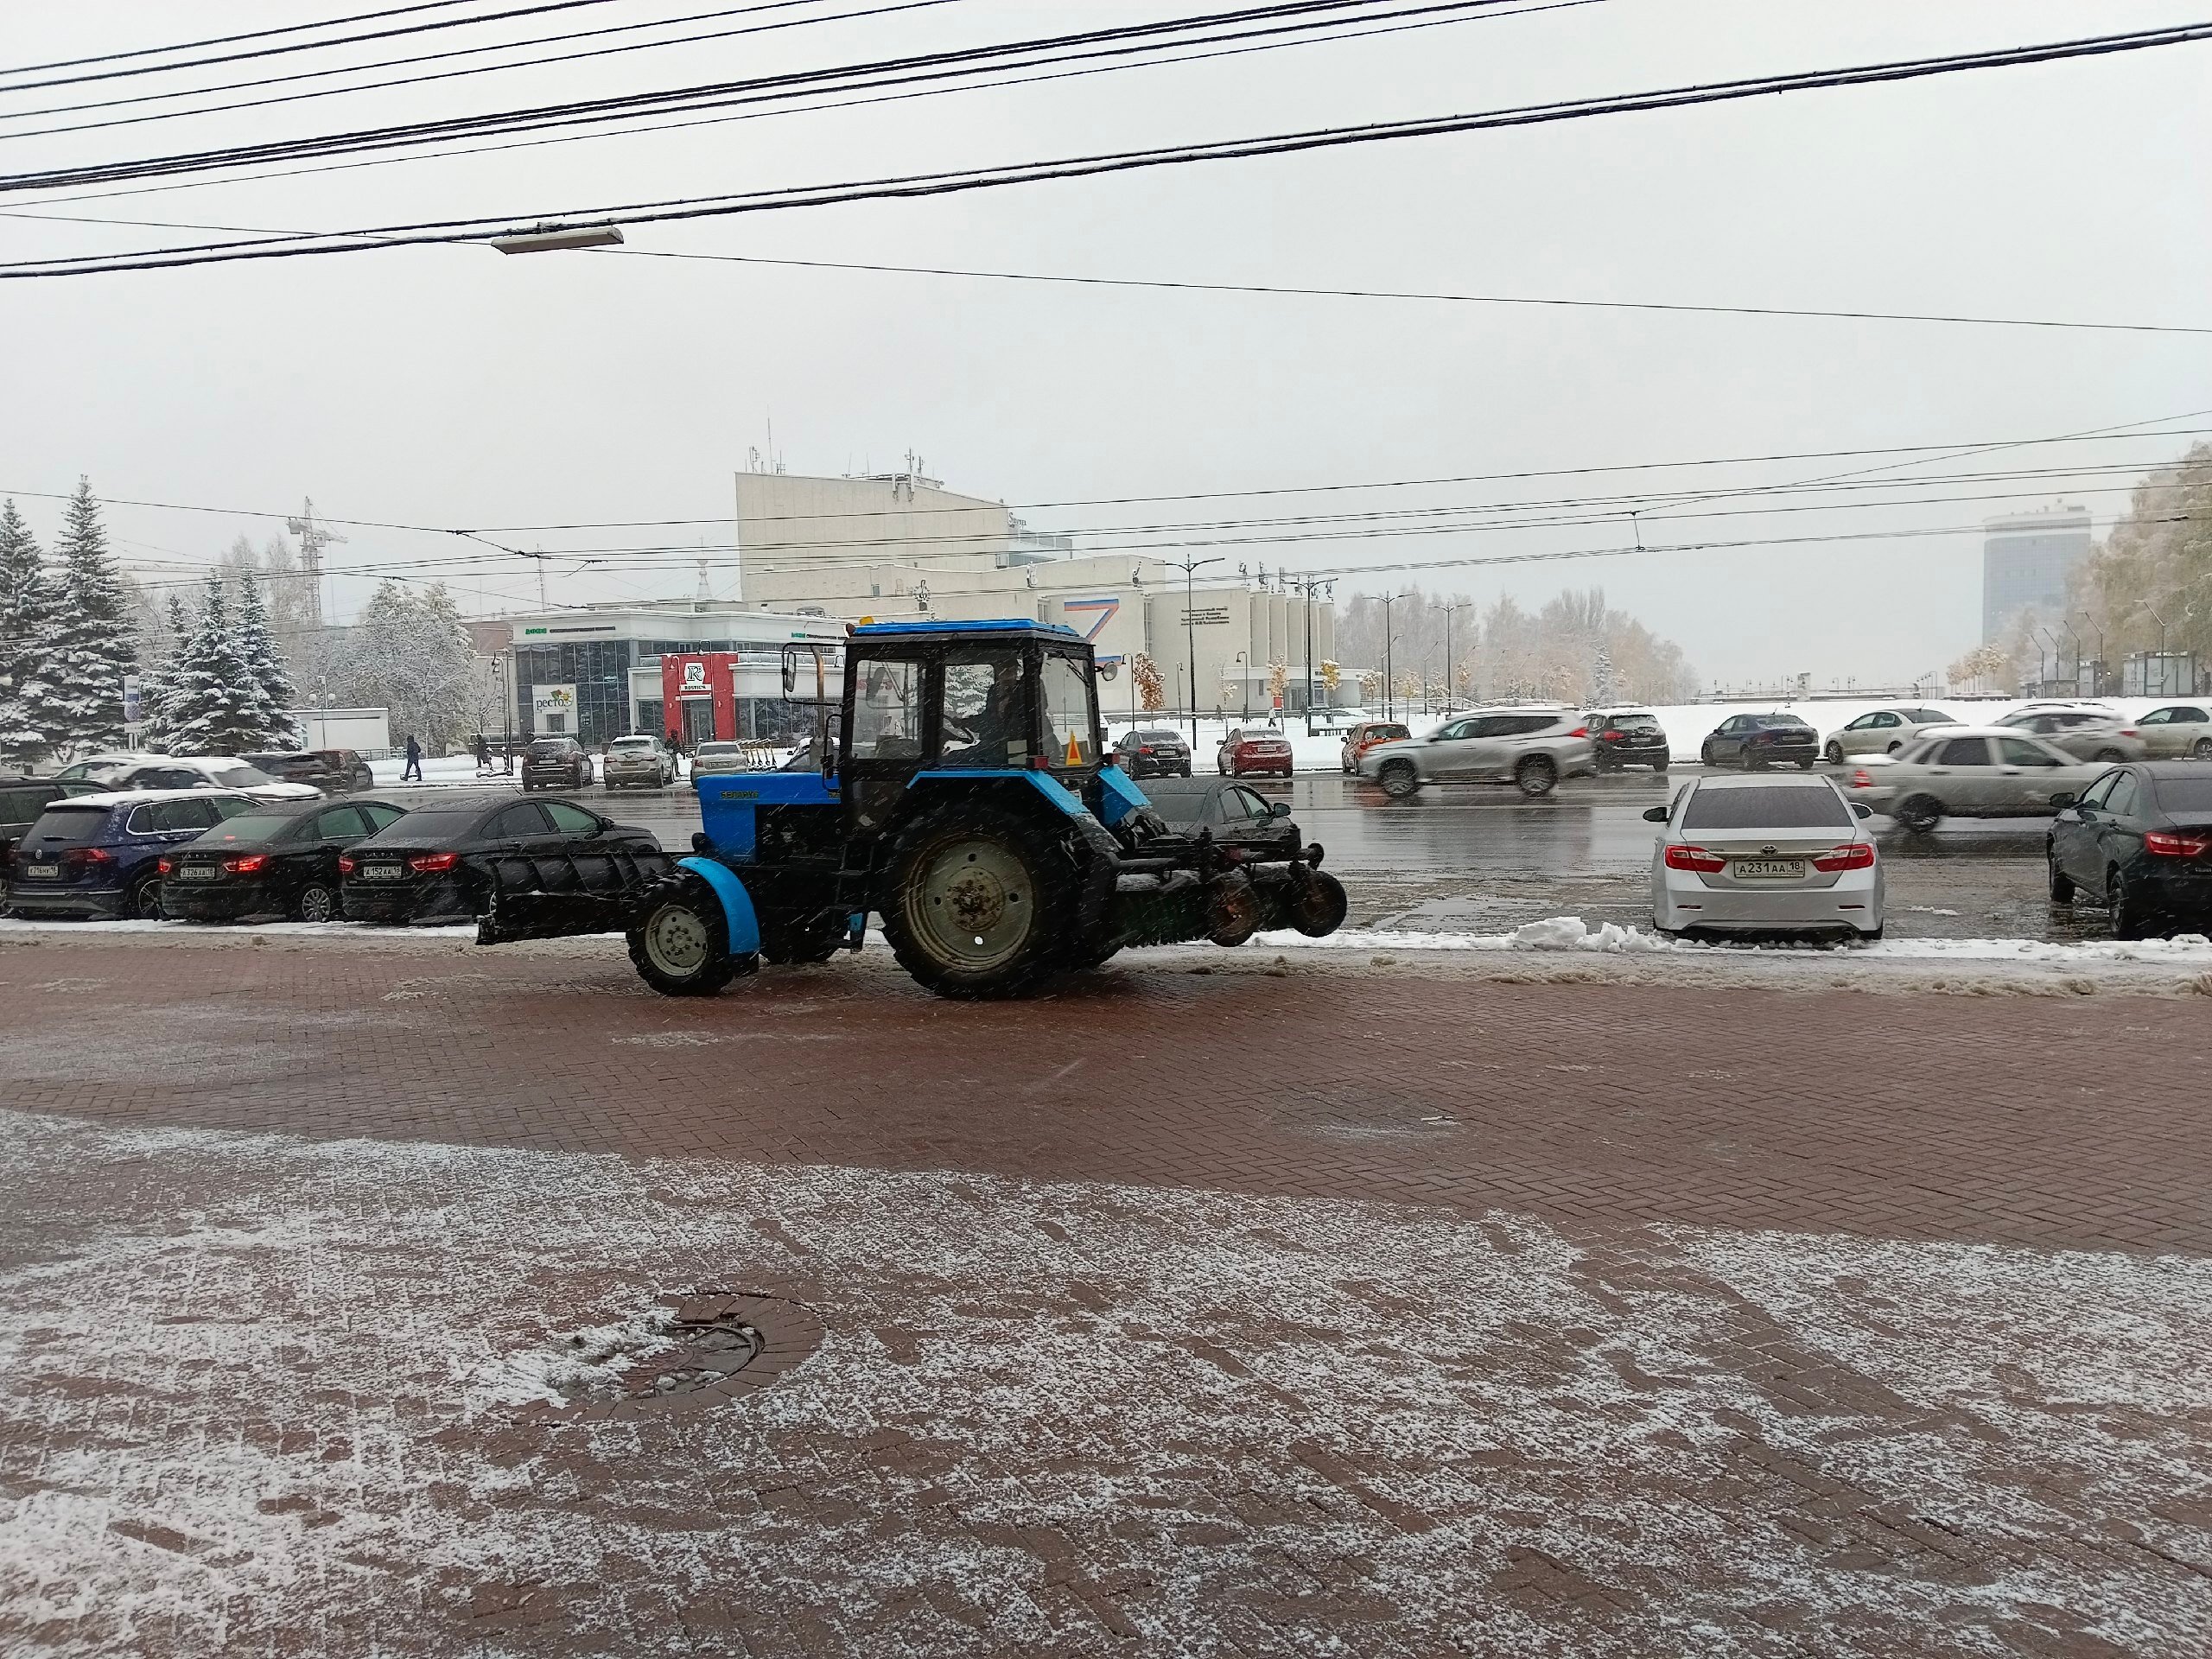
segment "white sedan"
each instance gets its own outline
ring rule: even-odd
[[[1848,802],[1829,777],[1754,774],[1742,777],[1702,777],[1684,785],[1669,806],[1649,808],[1643,817],[1667,826],[1655,844],[1651,883],[1655,928],[1664,934],[1690,931],[1822,933],[1871,940],[1883,937],[1885,881],[1878,849],[1863,823],[1869,810]]]

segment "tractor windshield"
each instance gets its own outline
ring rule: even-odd
[[[1044,658],[1043,688],[1044,736],[1047,764],[1064,769],[1086,768],[1097,761],[1097,726],[1090,660],[1087,656],[1052,653]]]

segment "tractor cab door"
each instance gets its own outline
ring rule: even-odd
[[[925,765],[935,738],[933,711],[929,705],[929,655],[921,649],[893,646],[885,651],[855,647],[849,657],[847,675],[849,709],[841,741],[840,780],[850,839],[873,838],[893,816],[914,773]]]

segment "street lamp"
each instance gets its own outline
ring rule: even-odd
[[[2101,696],[2106,667],[2104,638],[2102,630],[2087,611],[2079,612],[2085,620],[2091,621],[2097,640],[2097,650],[2092,682],[2091,696]]]
[[[2073,628],[2069,621],[2063,614],[2060,620],[2061,626],[2066,628],[2074,643],[2073,696],[2081,696],[2080,685],[2082,665],[2082,638]]]
[[[1187,671],[1185,678],[1190,697],[1192,745],[1194,751],[1198,744],[1196,683],[1194,588],[1194,569],[1215,563],[1224,562],[1222,556],[1205,558],[1162,562],[1185,571],[1186,579],[1186,606],[1185,609]]]
[[[1446,633],[1445,711],[1447,715],[1451,713],[1452,690],[1454,683],[1452,641],[1452,615],[1459,608],[1475,608],[1471,601],[1445,606]]]
[[[1385,679],[1386,702],[1385,722],[1394,720],[1393,640],[1390,622],[1390,608],[1398,601],[1409,595],[1402,594],[1385,594],[1382,600],[1385,613],[1384,626],[1386,654]]]
[[[542,225],[528,230],[513,232],[490,239],[490,245],[505,255],[584,249],[621,245],[625,239],[620,227],[611,225],[563,226]]]
[[[1235,655],[1233,660],[1239,665],[1238,675],[1240,688],[1243,693],[1243,720],[1250,720],[1249,664],[1246,652],[1239,651]]]

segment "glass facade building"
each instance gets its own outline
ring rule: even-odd
[[[2031,608],[2046,619],[2064,615],[2068,608],[2068,582],[2073,572],[2088,556],[2091,544],[2091,516],[2086,508],[2069,506],[1985,522],[1982,641],[1996,642],[2018,612]]]

